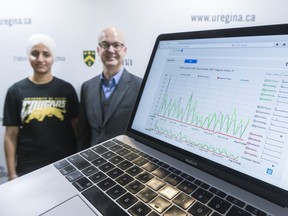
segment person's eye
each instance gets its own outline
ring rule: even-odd
[[[44,58],[45,56],[46,58],[51,56],[52,55],[48,52],[44,52],[43,54]]]
[[[40,56],[39,55],[39,52],[35,51],[33,51],[32,53],[31,51],[31,56],[36,57]]]
[[[113,44],[113,47],[116,49],[118,49],[122,46],[119,44]]]
[[[111,45],[107,43],[102,43],[101,46],[106,49],[107,48]]]

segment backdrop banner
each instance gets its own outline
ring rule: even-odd
[[[0,81],[0,121],[2,126],[3,118],[3,108],[5,96],[8,88],[15,82],[28,76],[32,73],[25,50],[25,44],[28,37],[33,34],[38,33],[48,34],[56,41],[57,47],[56,59],[52,71],[54,75],[73,84],[78,94],[82,83],[101,72],[101,64],[96,51],[98,34],[103,29],[110,26],[114,26],[122,30],[125,34],[128,51],[123,64],[130,72],[143,77],[156,37],[162,33],[238,27],[284,23],[288,22],[287,0],[233,0],[203,0],[199,1],[193,0],[148,0],[144,1],[126,0],[109,1],[95,0],[41,0],[9,0],[1,3],[0,12],[0,69],[2,77]],[[0,132],[0,184],[7,181],[7,172],[4,153],[3,138],[5,128],[1,126]]]

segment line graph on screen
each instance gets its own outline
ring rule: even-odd
[[[201,101],[197,100],[197,97],[194,96],[194,93],[186,92],[186,88],[176,95],[170,92],[175,92],[175,90],[171,89],[172,76],[170,76],[169,79],[163,79],[163,84],[159,90],[159,94],[157,98],[154,103],[155,104],[153,112],[153,116],[177,122],[186,125],[190,127],[194,127],[200,129],[238,139],[242,139],[242,138],[245,133],[250,122],[249,118],[244,119],[239,116],[239,112],[237,108],[232,108],[228,113],[227,111],[215,110],[213,111],[210,106],[208,109],[199,106]],[[215,98],[213,102],[210,99],[210,103],[214,103],[219,102]],[[217,92],[216,88],[214,92]]]

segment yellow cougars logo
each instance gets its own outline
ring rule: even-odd
[[[46,116],[49,117],[55,116],[56,117],[62,121],[64,118],[63,112],[64,113],[66,113],[66,111],[58,108],[52,107],[45,107],[47,108],[36,109],[31,112],[29,116],[25,121],[25,123],[29,123],[31,120],[35,119],[39,121],[43,121]]]

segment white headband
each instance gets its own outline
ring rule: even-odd
[[[51,53],[51,54],[54,60],[55,59],[56,45],[54,41],[50,36],[43,34],[34,34],[27,40],[26,45],[26,50],[29,57],[31,53],[31,49],[36,45],[41,43],[47,47]]]

